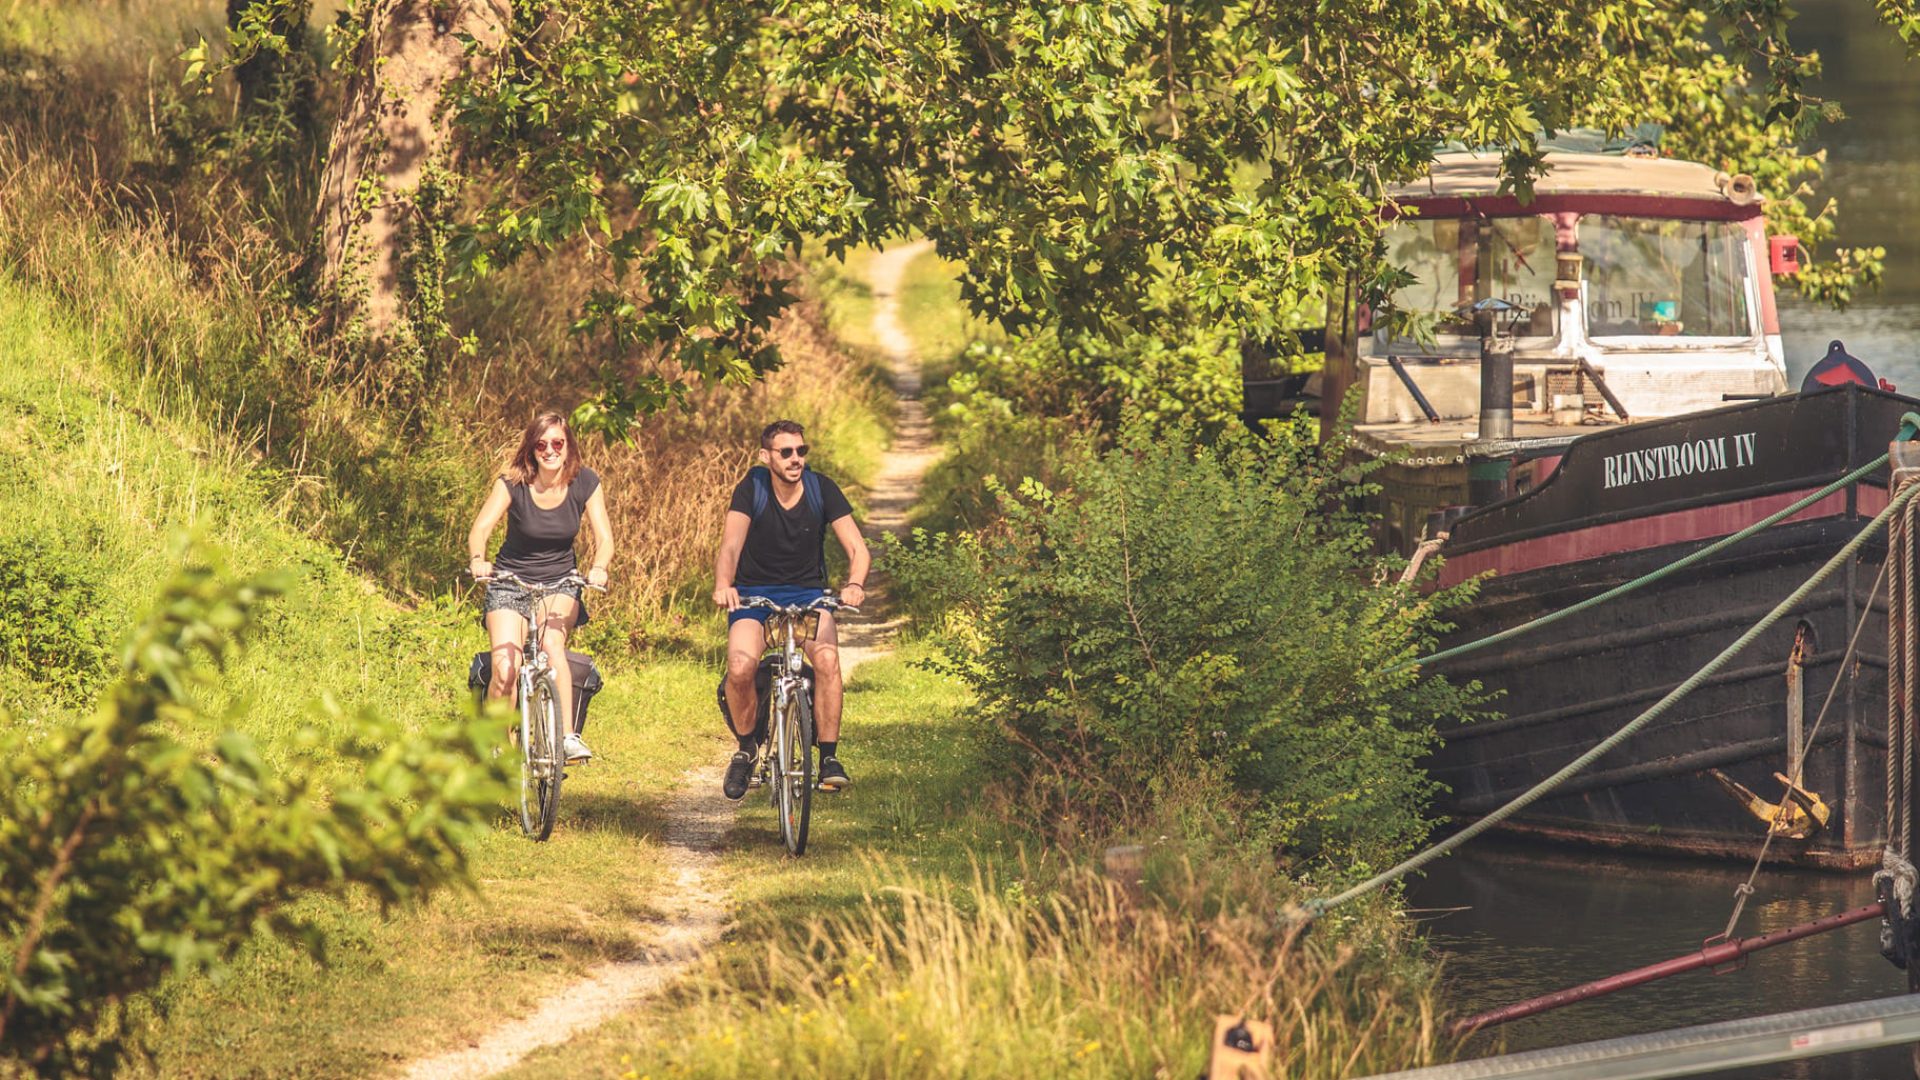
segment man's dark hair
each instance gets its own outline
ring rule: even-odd
[[[761,433],[759,445],[763,449],[771,449],[771,443],[778,434],[789,434],[804,437],[804,428],[798,422],[787,419],[780,419],[766,426]]]

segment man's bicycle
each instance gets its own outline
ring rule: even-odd
[[[802,645],[816,636],[821,612],[859,611],[827,595],[804,605],[783,606],[763,597],[743,597],[741,605],[766,609],[772,612],[767,621],[767,643],[774,651],[767,738],[762,741],[754,773],[770,788],[770,800],[779,818],[781,835],[790,854],[803,855],[807,844],[813,786],[814,721],[811,679],[807,676]]]
[[[517,735],[522,757],[520,779],[520,819],[524,834],[538,841],[548,840],[557,819],[561,786],[565,776],[565,734],[551,660],[541,643],[537,618],[530,619],[516,685],[516,702],[520,716]],[[576,573],[552,582],[540,583],[525,580],[509,571],[495,569],[491,579],[519,585],[528,592],[536,617],[544,600],[570,587],[583,587],[605,592]]]

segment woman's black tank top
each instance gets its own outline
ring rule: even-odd
[[[582,468],[571,483],[562,502],[550,511],[534,504],[530,486],[507,480],[510,499],[506,536],[495,560],[495,566],[532,581],[550,581],[563,577],[578,568],[574,548],[586,501],[599,486],[599,478],[592,469]]]

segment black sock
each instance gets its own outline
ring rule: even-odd
[[[820,749],[822,759],[835,757],[835,752],[837,748],[837,740],[830,741],[818,741],[817,744]]]
[[[736,735],[739,751],[751,755],[757,751],[757,739],[752,735]]]

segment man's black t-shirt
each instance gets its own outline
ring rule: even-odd
[[[770,491],[765,508],[750,526],[735,577],[735,586],[780,585],[826,588],[827,582],[823,547],[828,525],[852,513],[852,507],[839,487],[826,476],[815,473],[821,493],[821,509],[815,512],[802,490],[800,499],[790,508],[782,508],[777,495]],[[751,477],[742,479],[732,493],[729,510],[753,516],[754,486]]]

